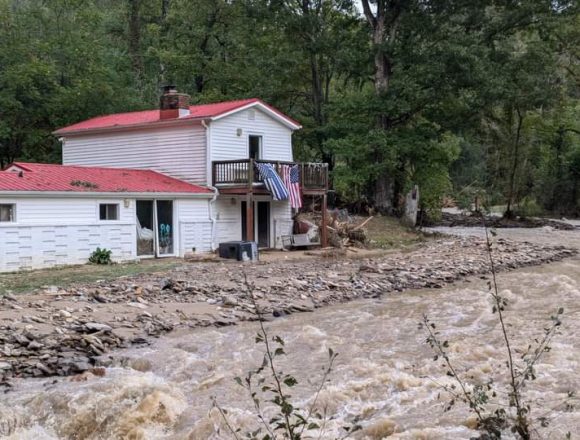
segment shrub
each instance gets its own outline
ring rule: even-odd
[[[458,208],[462,210],[467,212],[480,211],[485,208],[488,204],[488,196],[485,190],[474,186],[469,186],[471,187],[466,187],[459,191],[455,192],[455,200]]]
[[[523,217],[535,217],[539,216],[543,214],[543,210],[536,200],[530,197],[524,197],[517,207],[515,211],[516,215]]]
[[[112,251],[104,248],[102,249],[98,247],[90,256],[89,259],[89,263],[103,265],[112,264],[113,262],[111,258]]]

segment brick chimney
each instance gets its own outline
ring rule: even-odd
[[[189,115],[189,104],[190,96],[186,94],[178,93],[175,86],[171,85],[163,86],[163,93],[160,99],[160,119],[172,119],[187,116]]]

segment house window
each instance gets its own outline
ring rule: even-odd
[[[99,219],[107,221],[115,220],[119,220],[119,204],[99,204]]]
[[[261,159],[262,136],[250,135],[249,138],[249,158],[258,160]]]
[[[15,220],[15,204],[0,204],[0,222],[14,222]]]

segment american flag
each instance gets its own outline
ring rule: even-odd
[[[292,208],[302,208],[302,200],[300,192],[300,170],[299,165],[283,165],[281,169],[282,175],[282,179],[289,193],[290,204]]]

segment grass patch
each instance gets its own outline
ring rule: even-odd
[[[127,263],[108,265],[90,265],[72,266],[13,273],[0,274],[0,295],[10,292],[15,293],[29,292],[43,286],[52,285],[65,288],[73,284],[94,282],[98,280],[112,280],[120,277],[137,275],[145,273],[162,272],[183,264],[183,260],[177,259],[147,259],[140,262]]]
[[[400,248],[406,248],[428,240],[429,237],[420,232],[408,227],[404,226],[397,218],[384,216],[376,216],[365,226],[369,242],[372,247],[385,249]]]

